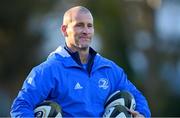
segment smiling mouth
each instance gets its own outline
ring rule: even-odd
[[[83,38],[88,38],[90,36],[86,35],[81,35],[78,37]]]
[[[87,40],[90,38],[88,37],[80,37],[80,39]]]

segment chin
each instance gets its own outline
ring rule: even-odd
[[[79,45],[78,47],[81,49],[87,49],[91,46],[89,45]]]
[[[84,44],[79,44],[78,47],[82,48],[86,48],[90,47],[90,44],[86,44],[88,43]]]

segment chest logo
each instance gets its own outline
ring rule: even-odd
[[[109,85],[108,79],[104,78],[101,78],[98,82],[98,84],[99,88],[106,89],[110,86]]]
[[[81,83],[77,82],[74,88],[75,90],[80,89],[84,88],[79,84]]]

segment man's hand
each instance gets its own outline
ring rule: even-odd
[[[144,116],[137,111],[131,110],[128,109],[128,111],[132,114],[133,118],[146,118]]]

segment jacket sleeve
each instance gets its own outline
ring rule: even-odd
[[[117,84],[118,83],[117,87],[119,87],[116,89],[122,90],[126,90],[132,93],[135,99],[136,103],[136,108],[135,110],[142,114],[146,117],[150,117],[151,115],[149,107],[146,99],[138,89],[128,80],[126,75],[124,71],[121,68],[117,67],[117,76],[118,80]]]
[[[52,85],[53,85],[53,81],[51,80],[50,82],[50,73],[48,69],[45,69],[41,66],[39,66],[33,69],[32,70],[25,81],[24,82],[21,90],[20,90],[11,107],[11,113],[10,113],[12,117],[34,117],[34,113],[33,111],[36,105],[46,99],[48,95],[53,88]]]

